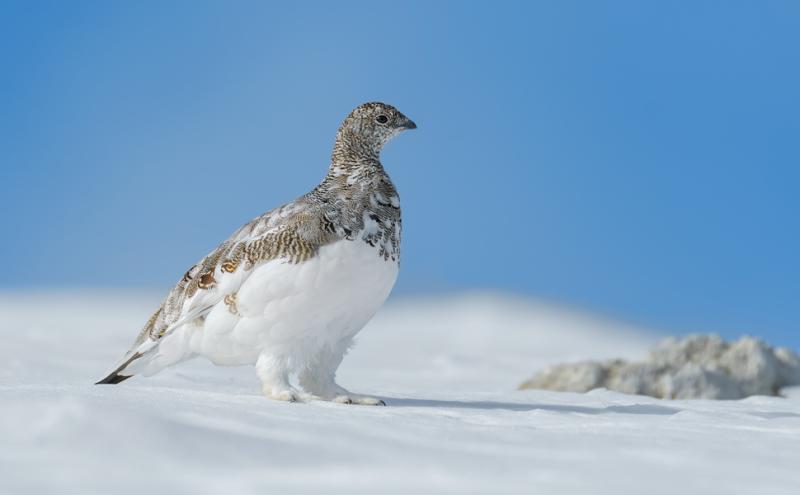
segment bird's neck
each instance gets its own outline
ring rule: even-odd
[[[358,135],[351,133],[346,129],[340,129],[333,149],[330,166],[325,181],[333,181],[341,187],[356,186],[364,187],[365,183],[372,182],[376,178],[384,176],[385,172],[380,161],[380,147],[368,140],[360,139]]]
[[[344,198],[354,201],[367,201],[368,195],[378,188],[382,188],[388,185],[393,188],[391,181],[381,163],[377,157],[366,158],[349,156],[345,158],[334,154],[326,176],[317,189],[320,193],[333,197]]]
[[[354,201],[366,200],[368,194],[381,184],[391,182],[380,161],[380,146],[362,138],[356,133],[352,133],[346,128],[341,128],[337,134],[336,142],[333,149],[330,167],[325,178],[318,188],[320,192],[333,196],[348,198]]]
[[[389,179],[382,165],[378,159],[370,159],[346,160],[334,158],[332,161],[322,185],[344,192],[349,189],[362,191],[370,188],[374,183]]]
[[[381,146],[377,145],[374,139],[365,139],[357,133],[346,127],[339,129],[332,153],[332,164],[358,163],[365,162],[380,162],[380,156]]]

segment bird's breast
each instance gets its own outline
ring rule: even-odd
[[[389,295],[398,275],[399,265],[397,261],[380,256],[379,248],[358,239],[340,240],[321,247],[313,258],[299,263],[274,260],[256,268],[254,273],[246,280],[236,295],[236,310],[242,321],[236,325],[239,333],[253,333],[266,342],[284,341],[315,335],[327,339],[337,339],[357,332],[377,311]]]

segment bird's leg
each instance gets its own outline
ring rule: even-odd
[[[262,390],[265,396],[272,399],[293,402],[300,400],[301,394],[289,384],[288,373],[287,360],[279,357],[267,354],[261,354],[256,363],[256,371],[257,375],[262,382]]]
[[[382,400],[370,397],[352,393],[335,383],[335,374],[349,346],[351,339],[348,338],[331,347],[323,349],[311,360],[298,377],[300,385],[305,391],[322,400],[346,404],[377,405],[386,405]]]

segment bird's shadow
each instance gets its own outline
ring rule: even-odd
[[[631,414],[654,415],[673,415],[683,410],[677,408],[653,404],[616,405],[601,407],[590,407],[573,405],[531,404],[488,401],[457,401],[402,398],[391,398],[384,398],[388,406],[395,407],[456,408],[461,409],[491,410],[530,411],[538,410],[568,413],[590,414],[594,415],[601,414]]]

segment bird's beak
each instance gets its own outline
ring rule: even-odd
[[[400,127],[406,130],[415,129],[417,128],[417,125],[410,119],[404,116],[402,121],[400,123]]]

